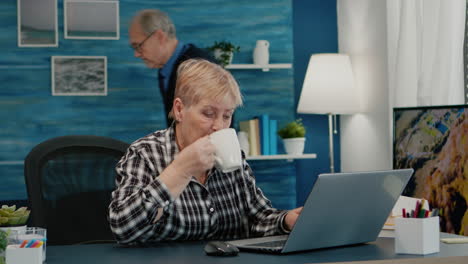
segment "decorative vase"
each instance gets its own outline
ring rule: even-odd
[[[283,139],[283,141],[286,153],[292,155],[299,155],[303,154],[304,150],[305,142],[305,138],[303,137],[301,138],[291,138]]]
[[[269,42],[266,40],[257,40],[256,45],[254,49],[253,56],[253,60],[254,64],[259,65],[265,65],[269,64]]]

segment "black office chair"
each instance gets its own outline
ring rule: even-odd
[[[112,138],[97,136],[73,135],[53,138],[41,143],[32,149],[26,158],[24,171],[29,203],[31,208],[30,225],[47,228],[48,244],[57,245],[88,243],[114,240],[107,218],[108,206],[110,202],[111,193],[115,187],[115,165],[124,154],[129,144]]]

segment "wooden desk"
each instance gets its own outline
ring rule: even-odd
[[[241,252],[235,257],[213,257],[205,255],[203,248],[206,242],[178,242],[162,243],[152,247],[138,248],[124,248],[114,244],[77,245],[69,246],[47,246],[47,264],[89,264],[93,263],[106,264],[138,264],[169,263],[173,264],[184,263],[221,263],[225,264],[232,263],[266,263],[270,264],[281,263],[314,263],[375,260],[384,260],[399,259],[395,262],[384,262],[380,261],[376,263],[405,263],[403,259],[409,259],[410,263],[415,263],[416,258],[426,258],[460,256],[468,256],[468,248],[468,244],[449,244],[441,243],[439,253],[424,256],[412,255],[398,255],[394,253],[394,238],[378,238],[376,242],[351,246],[310,251],[285,255],[275,255]],[[456,237],[455,235],[442,233],[440,237]],[[468,263],[467,257],[460,262],[451,263]],[[447,259],[440,259],[440,263],[447,263]],[[434,263],[438,259],[432,259],[430,263]]]

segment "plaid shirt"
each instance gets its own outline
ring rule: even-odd
[[[283,227],[283,222],[286,212],[272,208],[271,203],[256,185],[251,169],[243,156],[243,170],[239,170],[229,173],[224,173],[214,168],[209,171],[205,186],[192,177],[186,188],[177,199],[173,198],[164,183],[160,181],[158,176],[174,159],[179,151],[176,144],[174,125],[165,130],[157,131],[133,143],[116,166],[116,189],[112,194],[112,200],[109,207],[109,220],[111,228],[118,242],[124,244],[147,243],[166,240],[204,240],[245,238],[245,237],[283,234],[287,232]],[[162,216],[156,221],[158,207],[163,209]]]

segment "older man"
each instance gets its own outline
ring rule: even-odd
[[[177,77],[177,69],[180,64],[185,61],[192,58],[200,58],[214,61],[211,55],[207,52],[189,43],[184,43],[177,39],[175,26],[167,14],[159,10],[153,9],[139,11],[130,24],[129,34],[130,43],[134,51],[134,55],[144,61],[147,67],[159,69],[158,77],[160,90],[164,103],[165,115],[167,119],[167,125],[171,126],[172,120],[168,115],[171,110],[174,97],[175,85]]]

